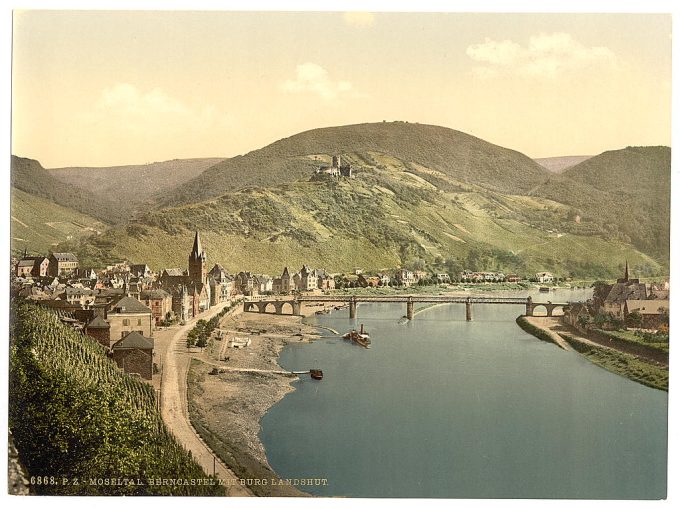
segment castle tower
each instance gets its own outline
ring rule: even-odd
[[[198,231],[196,231],[192,252],[189,256],[189,276],[192,281],[203,283],[207,281],[207,259],[205,251],[202,247],[200,236]]]

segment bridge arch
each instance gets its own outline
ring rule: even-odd
[[[533,316],[546,316],[550,317],[555,316],[561,316],[564,314],[564,310],[565,304],[555,304],[548,302],[550,303],[534,303],[531,307],[530,314]]]
[[[288,308],[290,310],[290,314],[292,315],[296,314],[294,309],[293,302],[288,301],[284,301],[281,305],[281,314],[288,314],[287,312]]]

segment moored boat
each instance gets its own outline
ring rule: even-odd
[[[319,380],[323,379],[323,371],[320,369],[310,369],[310,374],[312,379]]]
[[[343,338],[348,339],[369,349],[370,341],[370,336],[364,329],[363,323],[361,325],[360,331],[353,329],[344,335]]]

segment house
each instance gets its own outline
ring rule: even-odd
[[[30,276],[39,277],[44,277],[48,275],[49,263],[49,259],[43,256],[27,256],[25,251],[24,256],[16,263],[16,277],[26,277]]]
[[[15,271],[17,277],[26,277],[30,276],[33,270],[34,264],[34,260],[30,259],[22,259],[17,262],[16,269],[16,273]]]
[[[387,274],[385,273],[378,273],[377,276],[380,280],[381,284],[381,286],[390,286],[392,278]]]
[[[335,289],[335,279],[323,269],[317,269],[317,275],[318,279],[317,284],[317,288],[324,290],[328,290]]]
[[[535,274],[535,278],[538,283],[553,283],[555,279],[554,275],[552,273],[548,272],[540,272]]]
[[[255,291],[255,278],[252,273],[248,272],[240,271],[235,277],[236,286],[239,292],[245,295],[252,295]]]
[[[310,269],[304,264],[300,272],[300,281],[298,289],[302,291],[312,291],[318,289],[318,275],[316,269]]]
[[[154,339],[145,337],[138,332],[132,332],[127,334],[121,339],[114,343],[111,348],[113,359],[116,363],[125,373],[136,374],[147,380],[151,380],[153,373],[153,361]]]
[[[77,257],[72,253],[51,253],[48,258],[49,262],[48,273],[51,276],[63,276],[70,275],[75,272],[79,265]]]
[[[185,271],[179,268],[168,268],[162,270],[160,275],[157,281],[165,288],[169,288],[180,285],[185,284],[190,284],[190,279],[189,274]]]
[[[254,286],[258,294],[271,294],[273,291],[273,278],[267,275],[256,275],[254,278]]]
[[[100,344],[109,350],[110,344],[110,324],[104,320],[101,316],[97,315],[85,325],[85,334],[86,334],[94,339]]]
[[[380,286],[380,278],[377,276],[371,276],[362,274],[358,276],[357,282],[359,286],[366,288],[367,287],[376,287]]]
[[[162,289],[155,289],[153,290],[146,290],[141,292],[139,300],[151,309],[154,322],[157,325],[164,321],[168,315],[172,313],[172,295],[168,292]]]
[[[399,285],[408,287],[416,283],[417,279],[415,275],[412,271],[405,269],[401,269],[396,272],[395,277]]]
[[[210,286],[206,283],[194,283],[187,287],[188,293],[192,298],[192,316],[196,316],[200,313],[209,309],[211,300],[210,295]]]
[[[664,317],[668,318],[669,306],[669,302],[666,300],[649,299],[645,300],[630,299],[625,301],[624,308],[624,315],[627,319],[631,313],[638,313],[641,317],[641,328],[646,329],[658,329],[664,321]]]
[[[505,277],[505,281],[511,283],[517,283],[521,281],[521,277],[519,275],[512,273],[513,274],[509,274]]]
[[[82,307],[89,306],[95,303],[97,292],[88,288],[79,288],[67,287],[59,297],[60,298],[71,304],[76,304]]]
[[[296,289],[294,279],[292,275],[289,272],[287,267],[285,267],[281,277],[280,289],[279,293],[284,294],[288,294]]]
[[[169,289],[172,296],[172,310],[175,316],[181,321],[186,322],[194,316],[193,311],[193,297],[189,295],[189,293],[185,285],[180,285]]]
[[[110,331],[111,341],[116,341],[131,332],[136,331],[143,335],[150,337],[152,336],[153,322],[153,318],[151,309],[138,300],[131,297],[125,296],[116,302],[107,314],[106,319],[111,326]]]
[[[438,283],[441,284],[449,283],[451,282],[449,273],[438,273],[434,275]]]
[[[152,272],[148,265],[144,264],[133,264],[129,266],[129,270],[130,274],[136,277],[141,278],[148,278],[152,276]]]

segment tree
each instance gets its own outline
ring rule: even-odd
[[[629,327],[636,328],[640,328],[642,325],[642,317],[638,310],[636,310],[630,313],[629,313],[626,319],[627,324]]]

